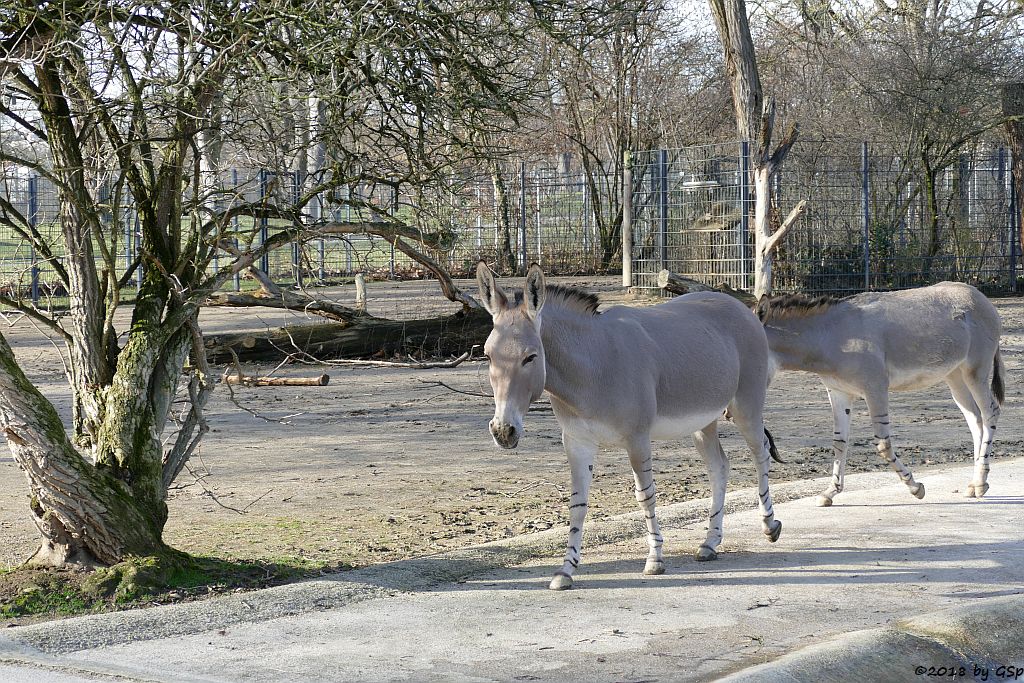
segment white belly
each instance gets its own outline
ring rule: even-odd
[[[723,408],[703,413],[678,417],[658,417],[652,425],[651,430],[651,439],[659,441],[668,440],[678,440],[689,436],[705,427],[723,415]]]
[[[930,387],[939,383],[956,367],[952,364],[948,366],[928,367],[909,369],[889,369],[889,386],[891,391],[911,391]]]
[[[718,409],[704,413],[674,417],[658,416],[650,427],[650,439],[655,441],[678,440],[688,437],[722,416],[723,410]],[[617,426],[596,420],[578,419],[570,420],[562,425],[564,431],[570,435],[581,440],[603,446],[624,446],[633,435],[624,433]]]

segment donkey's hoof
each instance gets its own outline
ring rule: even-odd
[[[701,545],[698,549],[694,556],[695,560],[699,562],[712,561],[718,559],[718,554],[716,550],[706,545]]]
[[[817,506],[822,507],[827,507],[832,506],[833,502],[832,498],[822,494],[817,497],[816,502]]]
[[[573,585],[573,578],[567,574],[563,573],[556,573],[549,584],[549,589],[558,591],[570,589]]]
[[[989,489],[989,485],[986,483],[978,485],[973,483],[969,484],[965,493],[966,497],[981,499]]]
[[[774,526],[769,530],[764,532],[768,536],[768,540],[773,543],[776,542],[781,534],[782,528],[782,524],[780,520],[774,520]]]
[[[910,492],[918,499],[923,499],[925,496],[925,488],[923,483],[918,482],[909,488]]]
[[[643,571],[643,574],[648,575],[658,575],[663,574],[665,570],[663,561],[657,560],[648,560]]]

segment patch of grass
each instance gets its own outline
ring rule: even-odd
[[[267,561],[233,560],[204,556],[192,556],[172,551],[162,557],[132,557],[112,567],[89,571],[26,567],[0,571],[0,625],[44,620],[68,616],[195,600],[220,594],[252,590],[290,582],[345,568],[331,566],[297,557],[282,557]]]
[[[45,583],[24,588],[21,593],[0,602],[0,619],[13,619],[18,617],[45,614],[56,616],[67,616],[91,611],[91,601],[72,583],[57,579]]]

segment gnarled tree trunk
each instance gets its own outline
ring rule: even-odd
[[[105,469],[96,467],[81,454],[68,438],[62,420],[52,405],[32,384],[20,369],[5,338],[0,334],[0,428],[17,463],[25,473],[30,487],[30,507],[33,519],[42,537],[42,544],[31,560],[35,564],[58,565],[71,563],[111,565],[118,562],[128,554],[146,555],[159,554],[165,549],[161,536],[166,514],[154,518],[148,505],[139,501],[133,494],[130,486]],[[110,425],[121,421],[112,415]]]

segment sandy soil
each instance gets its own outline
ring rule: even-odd
[[[170,493],[167,540],[190,553],[241,559],[304,561],[320,567],[358,566],[444,550],[565,524],[569,472],[560,446],[559,429],[546,400],[535,406],[526,423],[527,433],[517,451],[497,450],[485,429],[494,407],[489,398],[456,393],[436,383],[471,392],[488,393],[486,366],[479,360],[442,370],[347,367],[330,368],[331,382],[325,387],[239,388],[232,395],[220,386],[207,411],[212,430],[199,453]],[[773,464],[774,481],[823,476],[831,470],[831,417],[825,392],[815,376],[784,372],[770,389],[766,418],[787,464]],[[893,396],[894,444],[916,475],[932,464],[970,460],[970,433],[945,387]],[[1000,423],[993,462],[1024,453],[1020,375],[1024,345],[1024,299],[996,300],[1004,321],[1003,353],[1008,370],[1007,399]],[[5,449],[0,449],[0,569],[18,564],[35,549],[35,530],[27,514],[27,483]],[[66,416],[70,399],[56,349],[24,319],[2,329],[29,375]],[[691,443],[656,445],[655,465],[661,504],[708,496],[707,477]],[[371,283],[369,298],[371,313],[414,317],[451,310],[432,283]],[[623,452],[600,453],[591,498],[592,519],[636,509],[631,474]],[[202,324],[208,332],[264,328],[303,317],[265,309],[204,311]],[[850,470],[882,470],[883,464],[875,453],[863,402],[855,407]],[[723,443],[732,460],[731,489],[753,485],[753,466],[734,427],[723,427]],[[611,302],[625,298],[613,278],[589,278],[576,281]],[[288,366],[277,373],[292,376],[320,374],[320,368]],[[351,287],[332,292],[341,301],[351,301]],[[246,367],[251,374],[268,372],[266,367]]]

